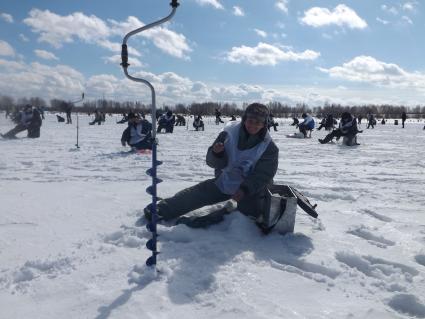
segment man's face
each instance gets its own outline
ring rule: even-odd
[[[245,127],[247,131],[250,135],[254,135],[258,133],[264,126],[264,121],[255,117],[247,117],[247,118],[244,123]]]

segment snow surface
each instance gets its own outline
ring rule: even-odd
[[[108,117],[105,125],[88,126],[89,118],[80,114],[80,150],[75,147],[76,125],[59,124],[51,113],[43,123],[40,139],[28,139],[22,132],[17,140],[0,140],[0,318],[306,318],[425,318],[425,133],[422,122],[409,121],[404,129],[389,122],[359,134],[359,147],[345,147],[338,143],[322,145],[316,141],[327,133],[314,130],[312,139],[287,139],[284,134],[295,132],[287,120],[278,119],[280,131],[271,133],[280,150],[279,168],[275,181],[294,186],[318,205],[319,218],[314,220],[299,209],[294,234],[284,236],[274,233],[264,237],[253,223],[238,212],[232,213],[220,224],[205,230],[194,230],[182,225],[170,227],[159,225],[160,254],[158,258],[158,272],[147,271],[144,262],[151,253],[144,247],[151,234],[143,227],[136,227],[135,222],[151,199],[144,191],[151,181],[144,171],[150,167],[150,156],[130,154],[120,144],[120,137],[125,125],[114,124],[120,118]],[[159,196],[167,197],[186,187],[213,176],[213,170],[205,165],[205,152],[221,128],[208,117],[205,132],[194,132],[191,127],[175,127],[175,134],[160,134],[158,159],[165,161],[159,168],[159,175],[164,181],[159,187]],[[14,126],[0,114],[0,132],[5,132]]]

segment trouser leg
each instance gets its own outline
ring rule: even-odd
[[[17,126],[8,132],[3,135],[3,137],[8,138],[14,138],[17,133],[27,130],[27,129],[28,128],[21,124],[18,124]]]
[[[209,179],[191,187],[185,189],[177,193],[172,197],[160,201],[157,206],[158,208],[158,214],[166,220],[168,220],[179,217],[196,209],[230,199],[231,195],[224,194],[216,187],[214,179]]]
[[[341,136],[341,132],[339,130],[335,130],[333,131],[326,136],[322,141],[321,139],[321,143],[324,144],[329,142],[335,137],[339,138]]]

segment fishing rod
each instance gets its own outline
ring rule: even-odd
[[[179,6],[178,0],[172,0],[170,4],[172,10],[170,14],[164,18],[134,30],[125,35],[123,39],[121,54],[122,63],[120,65],[122,66],[125,76],[129,79],[136,82],[142,83],[149,87],[151,91],[152,103],[151,109],[152,129],[152,167],[145,172],[152,177],[152,185],[147,188],[146,192],[152,196],[152,202],[146,207],[151,213],[151,219],[146,226],[148,230],[152,233],[152,238],[147,242],[146,247],[152,251],[152,255],[146,260],[146,266],[155,266],[157,261],[156,257],[159,253],[157,250],[157,222],[158,218],[157,213],[157,184],[163,181],[157,178],[157,167],[163,163],[157,160],[157,150],[156,127],[156,99],[155,90],[152,84],[147,80],[129,75],[128,68],[130,65],[128,62],[128,53],[127,42],[130,37],[148,29],[159,25],[171,19],[174,15],[178,6]]]

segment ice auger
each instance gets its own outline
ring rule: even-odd
[[[121,65],[126,76],[128,78],[133,81],[143,83],[149,87],[151,91],[152,101],[151,113],[152,123],[152,167],[146,171],[147,175],[151,176],[152,180],[152,185],[147,188],[146,192],[152,196],[152,202],[145,209],[149,210],[151,214],[151,219],[146,226],[148,230],[152,233],[152,238],[147,242],[146,247],[152,251],[152,255],[146,260],[146,266],[155,266],[157,261],[156,257],[159,253],[157,250],[157,221],[158,217],[157,212],[157,184],[163,181],[157,178],[157,167],[163,163],[157,160],[157,150],[156,127],[156,101],[155,90],[152,84],[148,81],[144,79],[134,77],[128,74],[128,68],[130,64],[128,62],[128,55],[127,42],[130,37],[141,32],[161,24],[171,19],[174,15],[178,6],[179,6],[178,0],[172,0],[170,4],[172,8],[172,10],[170,14],[164,18],[134,30],[125,35],[122,45],[121,56],[122,61]]]

